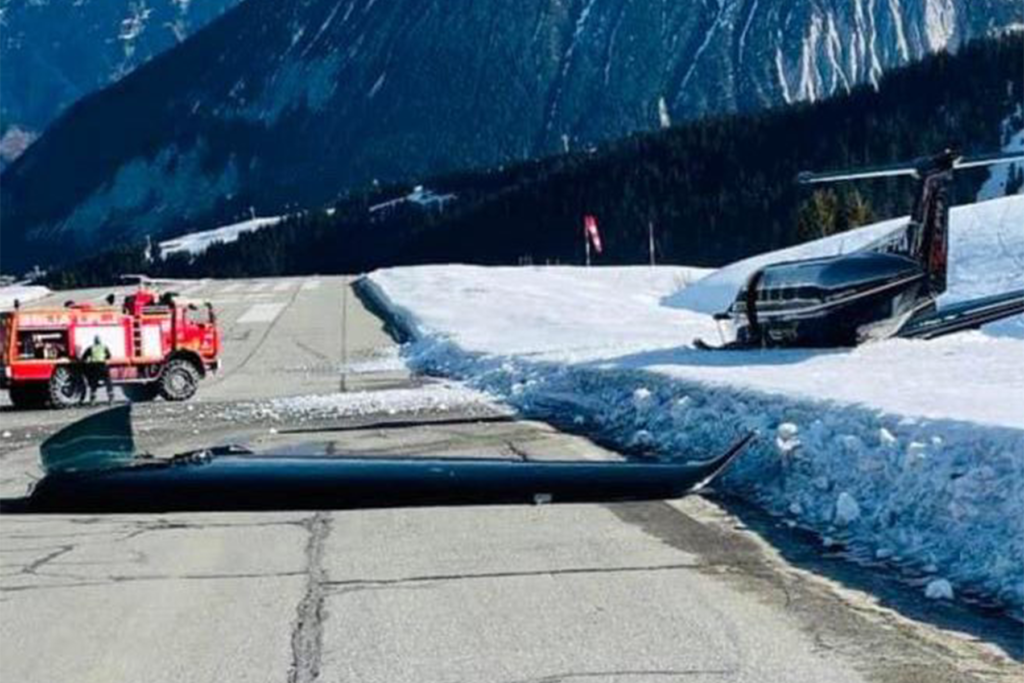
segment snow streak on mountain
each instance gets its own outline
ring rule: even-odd
[[[517,160],[570,149],[711,113],[743,111],[801,100],[816,100],[859,83],[876,83],[883,71],[1022,22],[1018,0],[449,0],[440,3],[423,0],[250,0],[177,48],[72,110],[4,175],[4,236],[40,246],[56,244],[89,249],[108,237],[207,227],[253,205],[259,213],[279,213],[286,205],[323,203],[347,188]]]

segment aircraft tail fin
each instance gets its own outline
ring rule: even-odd
[[[919,188],[911,216],[911,222],[908,227],[909,255],[920,263],[927,273],[929,289],[936,296],[946,291],[947,284],[949,228],[949,197],[954,157],[949,152],[935,158],[919,169]]]

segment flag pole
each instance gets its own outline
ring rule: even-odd
[[[591,255],[590,238],[585,229],[584,232],[585,254],[586,266],[589,267],[591,266]]]
[[[649,253],[649,262],[652,267],[656,265],[655,250],[653,226],[653,221],[649,219],[648,225],[649,241],[648,239]]]

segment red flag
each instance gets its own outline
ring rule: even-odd
[[[592,215],[589,214],[584,216],[584,226],[586,237],[589,241],[597,253],[602,253],[602,244],[600,235],[598,229],[596,218]]]

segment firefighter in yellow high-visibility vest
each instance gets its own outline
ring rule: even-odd
[[[111,353],[109,349],[103,342],[100,337],[96,336],[92,344],[83,352],[82,359],[85,366],[85,374],[88,384],[90,404],[95,402],[98,385],[102,381],[106,390],[108,403],[113,403],[113,387],[108,362],[111,358]]]

